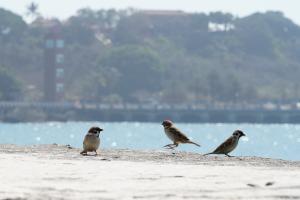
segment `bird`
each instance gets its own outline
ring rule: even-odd
[[[96,154],[94,155],[97,155],[97,150],[99,148],[100,144],[100,140],[99,136],[101,131],[103,131],[104,130],[98,127],[91,127],[88,132],[85,136],[83,142],[83,151],[79,154],[86,155],[87,155],[88,152],[95,152]]]
[[[200,145],[190,140],[187,136],[174,126],[172,121],[168,120],[164,120],[162,123],[163,127],[164,127],[164,131],[168,138],[172,141],[173,141],[173,144],[170,144],[163,146],[171,149],[173,149],[179,145],[181,143],[186,143],[193,144],[200,147]]]
[[[229,157],[233,157],[228,154],[231,152],[237,147],[239,140],[242,136],[247,136],[240,130],[235,130],[232,135],[227,140],[217,147],[214,151],[210,153],[204,154],[204,156],[212,154],[223,154]]]

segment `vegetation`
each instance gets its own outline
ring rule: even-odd
[[[77,14],[64,21],[44,19],[39,15],[33,23],[27,24],[20,16],[0,8],[0,66],[5,66],[11,73],[1,68],[0,73],[0,100],[17,100],[21,97],[25,100],[41,100],[43,84],[43,39],[49,28],[48,24],[54,22],[59,24],[66,42],[65,55],[66,74],[65,74],[66,100],[71,101],[78,100],[116,103],[121,102],[181,103],[216,102],[232,103],[236,102],[255,103],[263,101],[297,101],[300,97],[299,77],[300,73],[300,27],[279,12],[256,13],[246,17],[238,18],[226,13],[217,12],[208,14],[175,12],[166,13],[139,11],[131,9],[118,11],[114,10],[102,10],[96,11],[88,9],[79,10]]]
[[[19,84],[15,78],[3,68],[0,68],[0,100],[2,101],[6,101],[15,100],[19,98],[20,94],[21,93]]]

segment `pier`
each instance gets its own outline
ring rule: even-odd
[[[195,105],[163,105],[141,104],[108,104],[86,103],[72,103],[68,102],[60,103],[34,102],[0,102],[0,120],[7,122],[34,121],[44,121],[38,116],[43,115],[47,120],[58,121],[109,121],[113,122],[128,121],[155,122],[159,122],[165,119],[171,119],[177,122],[206,123],[300,123],[300,110],[296,105],[286,105],[266,104],[251,106],[235,105],[234,107],[230,106],[210,105],[201,104]],[[30,114],[29,121],[25,116]],[[31,116],[33,112],[35,115]]]

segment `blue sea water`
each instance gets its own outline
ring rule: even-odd
[[[101,135],[101,148],[117,148],[142,149],[161,149],[165,145],[171,143],[165,135],[162,126],[158,123],[123,122],[121,123],[97,122],[48,122],[46,123],[18,123],[14,124],[6,123],[0,123],[0,143],[3,144],[29,145],[34,144],[50,144],[54,143],[61,144],[69,144],[76,147],[82,147],[82,140],[90,126],[99,126],[105,130]],[[196,146],[188,144],[184,144],[179,146],[178,150],[202,153],[206,153],[211,151],[228,137],[230,136],[235,129],[242,129],[247,136],[241,139],[237,149],[231,154],[235,156],[257,156],[290,160],[300,160],[300,125],[286,124],[202,124],[176,123],[176,126],[184,132],[194,141],[203,145],[200,148]]]

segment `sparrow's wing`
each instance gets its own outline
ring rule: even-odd
[[[83,146],[84,150],[87,150],[92,151],[97,150],[100,144],[100,140],[96,135],[92,133],[87,133],[85,137],[83,142]]]
[[[85,136],[83,143],[84,144],[90,140],[92,140],[94,137],[95,136],[91,133],[87,133]]]
[[[216,148],[213,152],[214,153],[219,153],[223,154],[221,153],[226,153],[229,148],[233,146],[235,142],[234,137],[230,136],[232,137],[230,137],[224,142]]]
[[[184,133],[183,133],[178,129],[175,127],[170,127],[169,130],[174,136],[176,140],[185,142],[190,140],[189,139]]]

